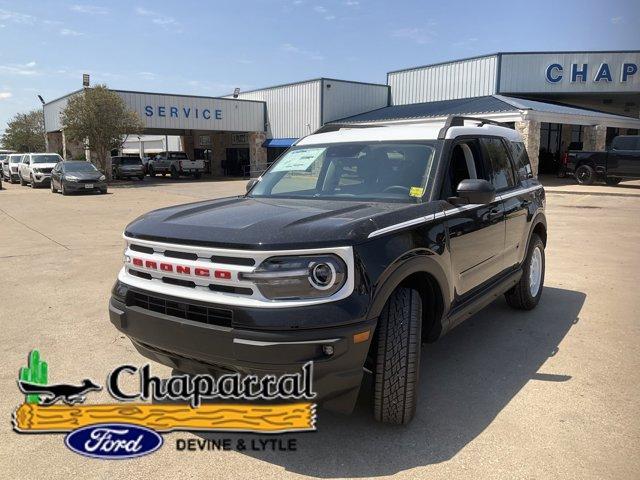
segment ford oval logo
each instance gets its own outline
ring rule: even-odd
[[[68,448],[77,453],[89,457],[105,459],[124,459],[137,457],[154,452],[163,445],[163,437],[153,430],[148,428],[126,423],[110,423],[93,425],[80,428],[73,431],[66,436],[65,443]]]

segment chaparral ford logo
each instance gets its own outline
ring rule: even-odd
[[[116,459],[122,459],[138,457],[151,453],[159,449],[163,443],[163,437],[152,429],[130,424],[99,424],[80,428],[73,431],[66,436],[65,443],[69,449],[82,455],[95,458]]]
[[[105,389],[116,402],[103,404],[84,403],[89,393],[103,390],[102,386],[88,378],[76,383],[49,383],[49,365],[41,359],[38,350],[33,350],[29,356],[28,366],[20,369],[18,385],[26,400],[13,413],[14,430],[20,433],[68,433],[64,442],[70,450],[82,455],[104,459],[126,459],[148,454],[158,450],[163,444],[161,433],[176,431],[223,431],[269,433],[285,433],[315,430],[316,405],[309,401],[316,397],[312,387],[312,361],[302,365],[302,372],[263,376],[231,374],[213,376],[206,374],[172,376],[168,379],[160,379],[152,374],[149,366],[120,365],[107,375]],[[138,382],[121,382],[122,377],[138,375]],[[238,400],[238,403],[214,403],[214,399]],[[125,385],[138,384],[138,390],[125,389]],[[246,401],[261,400],[259,404]]]

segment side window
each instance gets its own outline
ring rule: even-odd
[[[515,186],[515,182],[513,168],[508,153],[502,140],[498,138],[482,138],[481,141],[484,147],[488,164],[489,174],[488,180],[492,183],[497,191],[505,190]]]
[[[532,169],[525,146],[522,142],[511,142],[513,157],[515,162],[517,175],[520,180],[525,180],[533,177]]]

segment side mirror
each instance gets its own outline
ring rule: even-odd
[[[260,181],[257,179],[252,179],[248,181],[246,185],[246,192],[248,192]]]
[[[487,204],[493,202],[496,196],[495,188],[489,181],[482,179],[465,179],[458,184],[457,191],[457,197],[452,198],[454,205],[455,204]]]

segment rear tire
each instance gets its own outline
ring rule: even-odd
[[[397,288],[386,303],[378,322],[376,362],[374,386],[374,416],[377,421],[392,424],[408,424],[413,417],[416,411],[421,342],[422,303],[419,293],[415,290],[407,288]]]
[[[612,186],[618,185],[621,182],[622,178],[616,177],[607,177],[605,181],[607,185]]]
[[[541,239],[537,234],[532,234],[523,270],[522,276],[517,285],[504,294],[508,304],[513,308],[521,310],[530,310],[536,307],[541,297],[544,285],[545,265],[545,261],[544,244]]]
[[[594,183],[595,179],[595,170],[589,165],[585,165],[583,164],[578,167],[575,172],[575,177],[578,183],[584,185],[590,185]]]
[[[174,180],[175,179],[179,178],[179,173],[175,167],[173,165],[171,168],[171,176]]]

